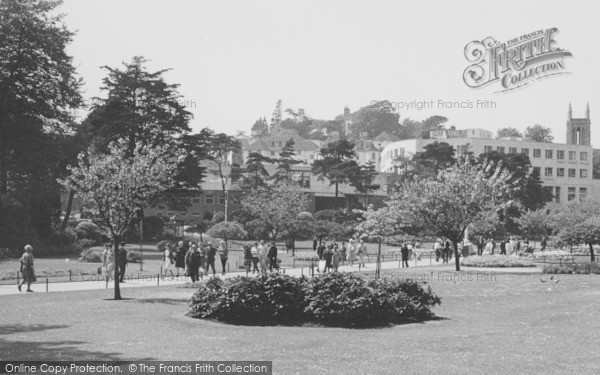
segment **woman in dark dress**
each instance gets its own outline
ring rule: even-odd
[[[175,266],[177,270],[177,276],[180,276],[180,269],[185,270],[185,259],[187,251],[188,250],[183,241],[179,241],[177,251],[175,259]]]
[[[333,254],[333,245],[331,244],[329,244],[323,254],[323,259],[324,259],[326,263],[326,267],[325,272],[333,268],[332,262]]]

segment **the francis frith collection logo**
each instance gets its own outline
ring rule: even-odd
[[[490,36],[480,41],[472,41],[465,48],[464,53],[467,60],[472,64],[465,69],[463,76],[465,84],[474,89],[498,82],[502,88],[497,92],[509,91],[526,85],[541,78],[568,73],[565,69],[565,57],[573,56],[570,52],[557,47],[553,36],[559,31],[556,27],[543,30],[538,30],[501,43]]]

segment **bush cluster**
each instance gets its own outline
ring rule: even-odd
[[[141,259],[141,255],[139,251],[128,251],[127,254],[127,262],[130,263],[139,263]]]
[[[587,263],[582,263],[564,264],[560,265],[556,264],[549,264],[545,265],[543,269],[543,273],[550,274],[600,274],[600,264],[596,263],[586,262]]]
[[[101,262],[102,260],[102,256],[100,252],[94,251],[88,248],[82,251],[79,258],[78,257],[78,261],[83,262]]]
[[[534,262],[530,259],[513,255],[499,255],[487,255],[475,256],[477,255],[462,258],[461,265],[468,267],[516,267],[535,267]]]
[[[265,325],[316,323],[328,326],[353,327],[386,326],[395,323],[425,320],[433,316],[431,309],[441,301],[430,289],[425,290],[418,282],[399,280],[379,280],[368,282],[357,275],[344,273],[330,273],[314,278],[296,278],[281,274],[266,274],[255,278],[247,277],[239,277],[223,280],[214,277],[201,284],[198,290],[191,299],[188,316],[195,318],[212,319],[232,324]]]

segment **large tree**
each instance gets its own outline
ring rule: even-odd
[[[280,233],[289,229],[300,212],[305,211],[308,205],[308,200],[305,194],[295,187],[284,183],[279,183],[270,188],[266,187],[262,187],[252,191],[241,200],[242,207],[253,217],[265,224],[274,241]]]
[[[460,270],[460,264],[458,250],[458,243],[464,238],[465,230],[473,223],[485,215],[495,215],[509,203],[513,187],[510,181],[510,173],[490,163],[482,165],[475,163],[469,159],[464,159],[449,169],[440,171],[436,178],[418,179],[405,183],[391,198],[387,204],[389,208],[389,214],[394,216],[398,222],[426,229],[436,236],[448,238],[454,246],[456,270]],[[490,176],[487,171],[494,169],[494,173]]]
[[[267,136],[269,132],[269,125],[265,117],[256,120],[251,129],[251,133],[252,137],[257,138],[261,138]]]
[[[554,138],[551,134],[551,128],[545,127],[541,125],[537,124],[526,128],[524,136],[525,140],[529,141],[538,142],[552,143]]]
[[[421,177],[432,177],[437,175],[442,170],[450,167],[456,163],[455,150],[453,146],[445,142],[440,142],[436,141],[423,147],[424,151],[415,153],[412,159],[413,164],[416,170],[415,173]]]
[[[518,129],[511,127],[504,127],[506,128],[502,128],[498,129],[497,134],[497,138],[517,137],[522,138],[523,134]]]
[[[0,5],[0,199],[13,202],[12,207],[20,207],[26,216],[25,220],[32,226],[28,234],[28,240],[34,239],[38,235],[43,238],[50,234],[60,212],[59,187],[55,179],[64,174],[66,140],[74,125],[73,112],[83,104],[80,94],[81,81],[77,78],[72,59],[65,51],[73,36],[63,22],[63,16],[56,11],[61,1],[27,0],[1,0]],[[0,221],[15,222],[8,216],[9,210],[0,210]]]
[[[295,142],[292,138],[287,141],[279,154],[279,158],[277,160],[277,165],[276,170],[273,177],[276,181],[286,181],[291,182],[292,176],[292,167],[297,164],[302,162],[296,159],[295,160],[296,153],[294,149]]]
[[[600,241],[596,241],[595,236],[600,234],[600,222],[598,219],[600,216],[600,199],[595,196],[589,196],[583,199],[571,201],[559,208],[551,217],[552,226],[555,232],[566,242],[571,245],[580,244],[587,244],[590,248],[592,262],[594,259],[593,244],[600,244]]]
[[[344,138],[329,143],[320,150],[319,159],[315,160],[312,165],[312,173],[318,175],[319,180],[329,179],[330,186],[335,186],[335,196],[337,199],[339,192],[339,184],[349,182],[351,176],[355,176],[359,170],[359,166],[356,160],[358,156],[354,150],[354,144]]]
[[[257,188],[266,186],[270,176],[265,167],[265,163],[272,163],[271,159],[257,152],[251,152],[247,158],[239,180],[239,185],[245,190],[252,190]]]
[[[176,172],[177,157],[162,147],[144,148],[137,144],[133,155],[129,155],[126,141],[122,140],[109,144],[105,153],[100,153],[90,148],[88,152],[80,155],[77,165],[70,167],[70,176],[62,182],[67,188],[77,191],[92,212],[100,218],[109,231],[116,254],[127,230],[139,211],[149,204],[152,198],[162,193],[173,185]],[[115,267],[114,282],[114,299],[121,299],[118,277],[118,267]]]

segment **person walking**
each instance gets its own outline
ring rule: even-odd
[[[173,244],[171,243],[167,243],[164,251],[163,258],[163,270],[161,270],[165,273],[160,276],[164,279],[167,275],[167,271],[171,273],[171,277],[174,278],[173,268],[174,264]]]
[[[117,258],[117,262],[119,279],[119,283],[125,283],[124,279],[126,267],[128,262],[127,257],[128,253],[124,246],[126,244],[122,243],[119,250],[118,251]]]
[[[315,237],[314,235],[312,244],[313,250],[314,251],[316,251],[319,244],[318,240],[316,236]]]
[[[403,268],[407,268],[409,267],[408,262],[410,256],[410,252],[408,247],[404,241],[401,246],[402,267]]]
[[[206,269],[206,271],[207,275],[209,271],[209,266],[211,269],[212,267],[213,275],[216,275],[215,263],[215,259],[217,254],[217,250],[212,244],[212,242],[208,242]]]
[[[106,244],[105,249],[102,255],[102,262],[104,273],[105,278],[107,286],[110,281],[114,276],[115,258],[114,249],[111,244]]]
[[[319,257],[319,260],[322,260],[323,258],[323,254],[326,248],[324,242],[320,242],[319,246],[317,248],[317,253]]]
[[[434,250],[436,257],[436,262],[438,262],[440,258],[441,256],[442,258],[442,250],[441,241],[438,239],[437,239],[434,244]]]
[[[350,239],[349,242],[347,249],[347,260],[350,266],[353,267],[353,263],[357,260],[356,253],[356,247],[353,239]]]
[[[225,275],[226,273],[226,266],[228,258],[228,255],[229,251],[225,242],[226,241],[221,241],[218,250],[218,254],[219,254],[222,266],[222,274]]]
[[[547,238],[548,237],[544,236],[543,237],[540,244],[541,248],[542,253],[546,248],[547,246]]]
[[[278,251],[274,241],[272,241],[267,254],[269,266],[269,271],[272,272],[274,267],[277,271],[279,271],[279,266],[277,263],[278,258],[277,260]]]
[[[17,286],[20,293],[22,290],[22,285],[27,282],[27,288],[26,292],[34,292],[31,288],[31,284],[36,281],[34,269],[33,247],[31,245],[27,244],[24,248],[25,251],[22,256],[20,260],[20,270],[22,277],[21,283]]]
[[[335,244],[333,248],[332,261],[331,261],[334,272],[338,272],[338,270],[340,263],[341,256],[341,252],[337,244]]]
[[[259,245],[258,248],[258,254],[261,272],[266,273],[267,269],[267,265],[268,259],[267,257],[268,253],[268,248],[266,245],[264,240],[261,240]]]
[[[339,257],[338,255],[340,265],[345,266],[346,264],[347,252],[347,248],[345,242],[342,242],[341,247],[339,250]]]
[[[184,241],[179,241],[176,252],[175,257],[175,266],[177,270],[177,275],[175,276],[180,276],[180,271],[185,273],[185,258],[187,251],[187,247]]]
[[[253,243],[247,243],[243,245],[244,255],[244,265],[247,273],[249,273],[251,269],[252,261],[252,254],[251,250],[253,245],[251,244]]]
[[[500,243],[500,255],[506,255],[506,240],[502,240]]]
[[[360,264],[363,266],[361,267],[366,267],[364,260],[365,256],[366,257],[368,258],[368,254],[366,245],[365,245],[363,240],[360,240],[360,242],[358,246],[357,253],[359,258]]]
[[[199,281],[199,271],[201,264],[201,254],[196,245],[192,244],[186,254],[185,260],[186,266],[186,275],[190,277],[192,283]]]
[[[333,244],[328,244],[323,254],[323,260],[325,260],[325,268],[324,273],[328,272],[332,267],[333,248]]]
[[[260,260],[259,259],[259,250],[258,246],[259,246],[257,242],[255,242],[253,246],[251,248],[251,252],[253,267],[252,274],[256,273],[254,272],[260,273],[258,266]]]

